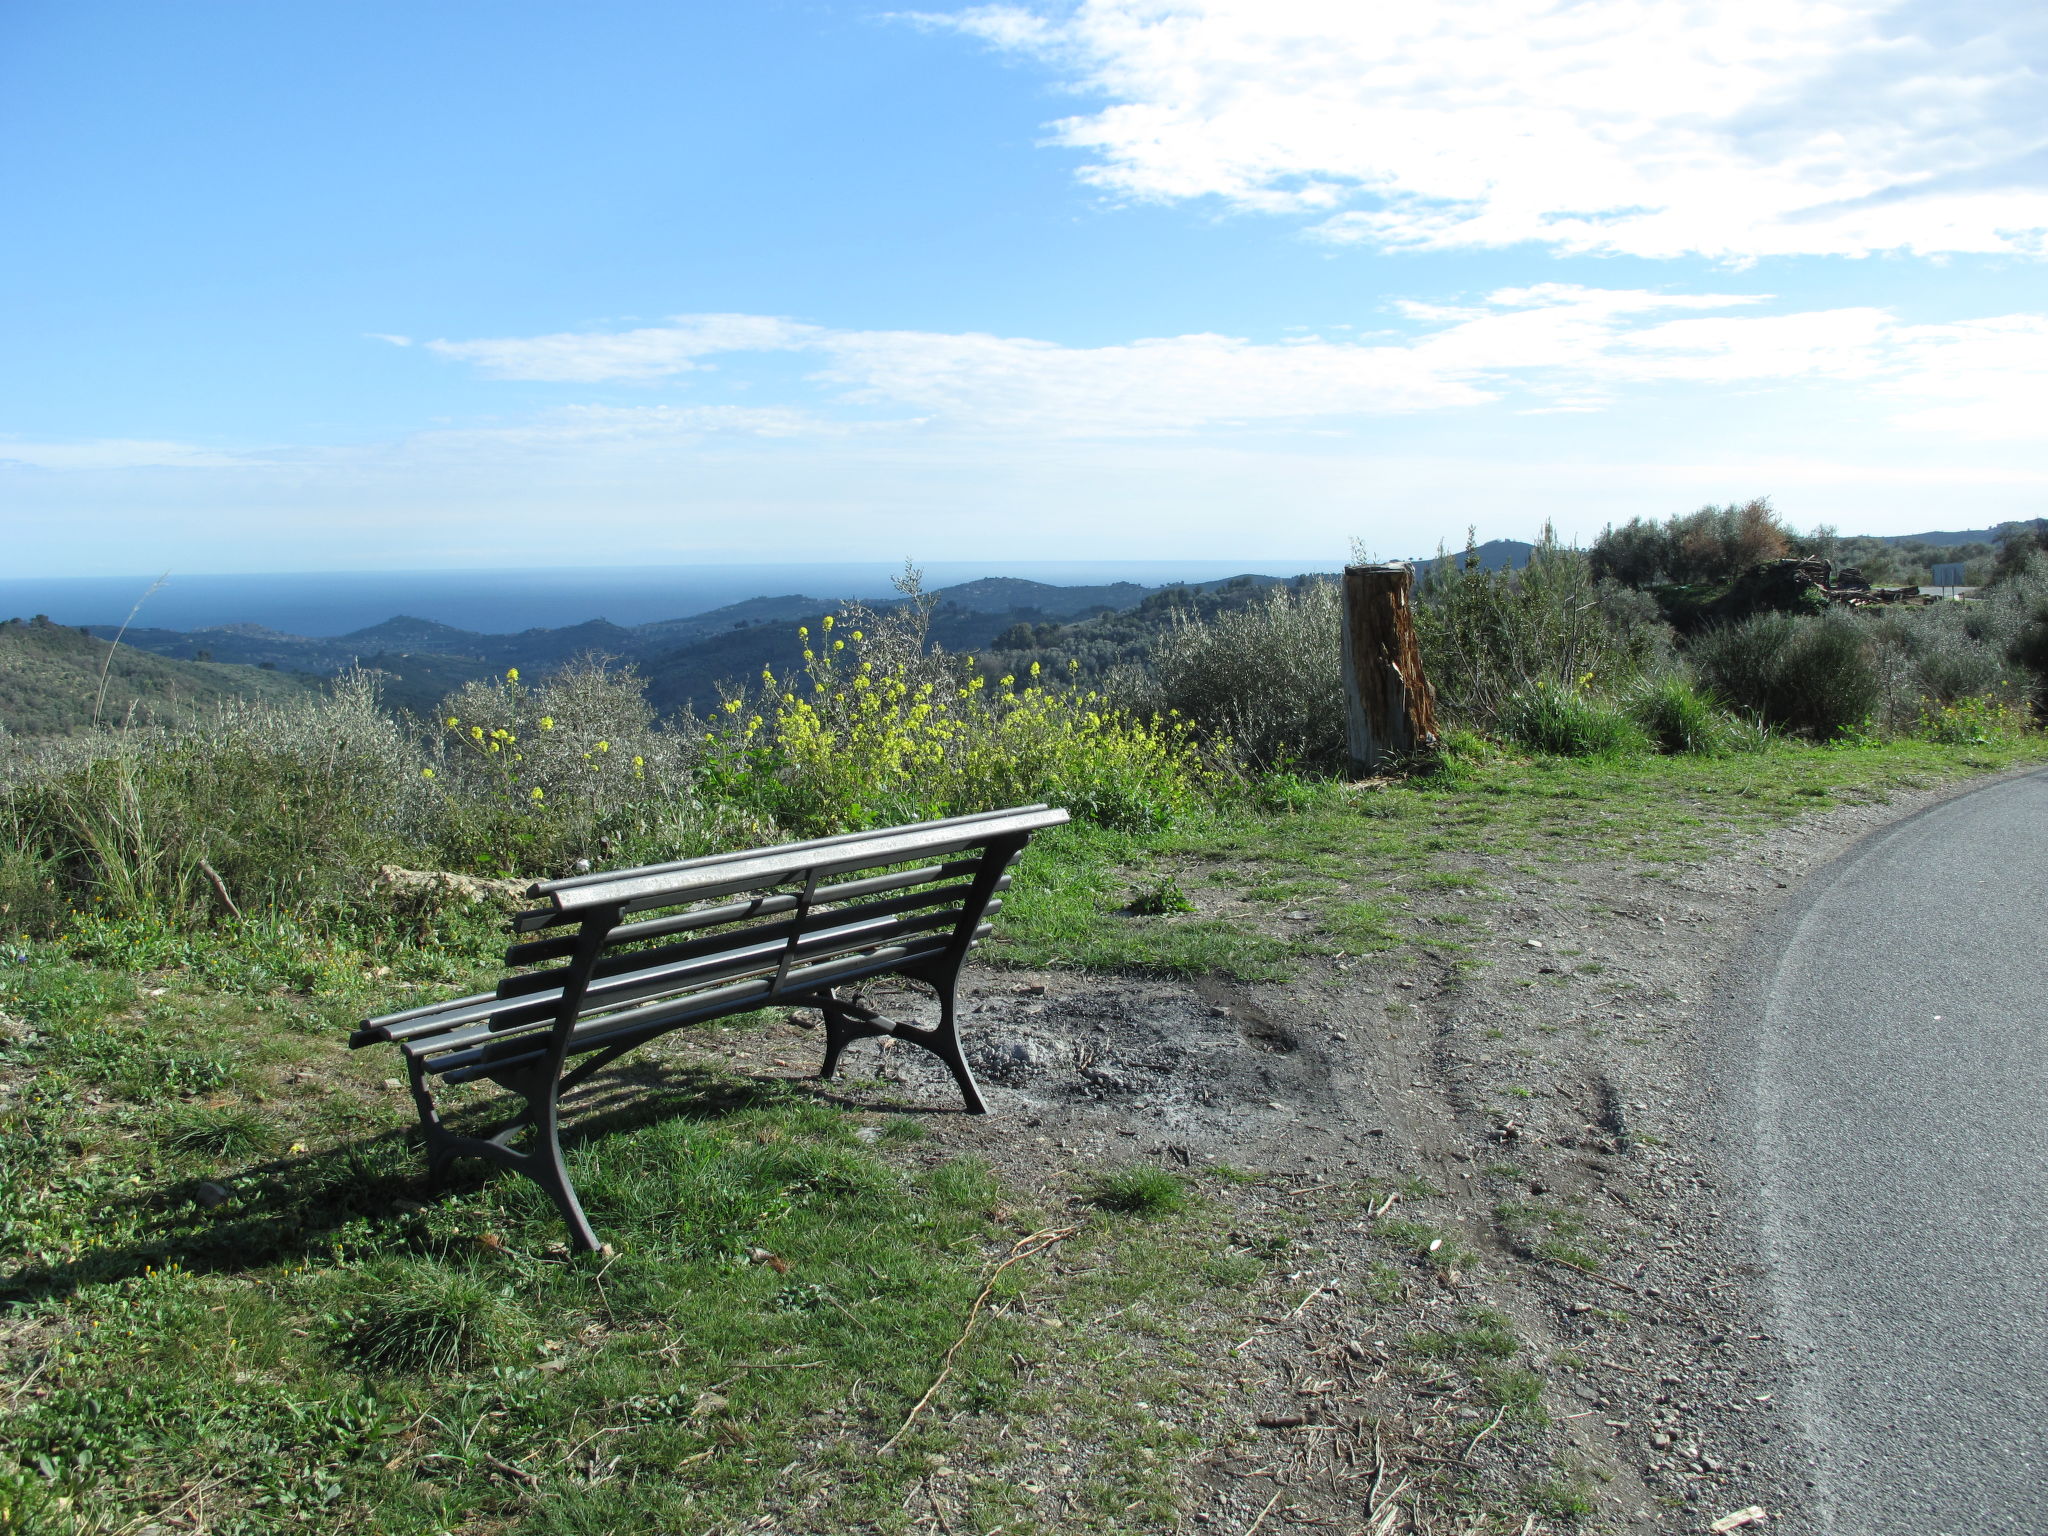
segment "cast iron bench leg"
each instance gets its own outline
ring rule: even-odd
[[[829,1080],[835,1077],[839,1060],[846,1046],[859,1039],[888,1036],[919,1046],[940,1058],[952,1073],[969,1113],[986,1114],[987,1109],[962,1048],[957,1030],[954,986],[949,983],[933,983],[940,1004],[941,1018],[936,1026],[925,1030],[906,1024],[893,1024],[859,1005],[845,1003],[830,995],[819,1005],[825,1020],[827,1043],[819,1078]]]

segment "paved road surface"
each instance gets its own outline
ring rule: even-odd
[[[1796,1360],[1805,1362],[1807,1413],[1822,1460],[1822,1507],[1832,1536],[2044,1536],[2048,1531],[2048,774],[2035,774],[1966,793],[1872,836],[1818,878],[1778,927],[1782,963],[1760,999],[1757,1150],[1763,1236]]]

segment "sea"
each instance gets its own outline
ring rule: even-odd
[[[116,577],[0,577],[0,617],[44,615],[65,625],[123,624],[184,631],[240,623],[314,638],[346,634],[403,614],[489,634],[559,627],[602,618],[623,626],[690,616],[754,597],[803,594],[824,600],[887,597],[902,566],[878,563],[737,564],[478,570],[139,575]],[[1132,582],[1147,586],[1210,581],[1244,573],[1286,577],[1332,566],[1332,561],[1147,561],[931,562],[922,568],[927,590],[988,577],[1013,577],[1066,586]]]

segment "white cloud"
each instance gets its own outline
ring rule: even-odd
[[[719,352],[778,350],[801,345],[812,328],[773,317],[729,314],[679,315],[667,325],[612,333],[569,333],[523,338],[490,339],[461,342],[434,340],[424,345],[442,356],[474,363],[491,376],[504,379],[582,382],[617,379],[654,380],[701,367],[697,359]]]
[[[101,439],[66,443],[37,443],[0,440],[0,465],[10,464],[50,470],[115,470],[145,468],[205,469],[243,467],[250,459],[173,441]]]
[[[1054,142],[1090,153],[1083,179],[1117,194],[1164,201],[1214,196],[1239,209],[1317,215],[1324,238],[1415,250],[1541,243],[1562,251],[1747,260],[1772,254],[2042,252],[2048,227],[2048,29],[2022,0],[1457,0],[1407,6],[1346,0],[1082,0],[1069,11],[1001,4],[918,18],[1054,64],[1074,88],[1108,104],[1053,124]]]
[[[1903,324],[1884,308],[1858,306],[1777,314],[1753,312],[1769,301],[1760,295],[1663,293],[1544,284],[1499,290],[1474,303],[1398,305],[1411,330],[1344,342],[1308,337],[1274,344],[1205,333],[1086,348],[978,333],[838,330],[760,316],[682,316],[669,328],[436,345],[448,356],[473,359],[502,376],[521,358],[515,377],[587,382],[647,379],[650,358],[689,357],[688,367],[722,352],[797,351],[808,360],[809,380],[845,404],[899,412],[892,420],[858,422],[862,429],[1027,434],[1061,438],[1143,437],[1255,427],[1339,427],[1363,418],[1462,409],[1502,400],[1527,411],[1601,410],[1621,391],[1659,385],[1749,388],[1836,382],[1875,390],[1872,406],[1918,428],[2028,438],[2048,430],[2041,394],[2048,385],[2048,316],[2010,315],[1935,326]],[[849,430],[855,422],[792,406],[573,407],[524,424],[434,436],[532,446],[605,440],[658,442],[702,434],[789,437]]]

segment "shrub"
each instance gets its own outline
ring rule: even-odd
[[[1644,753],[1651,745],[1648,735],[1620,708],[1569,689],[1539,684],[1510,698],[1499,712],[1498,727],[1505,737],[1533,750],[1561,757],[1610,757]]]
[[[121,732],[31,747],[5,766],[0,813],[19,851],[9,863],[10,898],[33,901],[20,887],[53,882],[70,900],[118,914],[150,914],[174,921],[305,905],[344,890],[397,848],[419,806],[410,780],[419,772],[403,731],[378,709],[372,684],[357,676],[339,681],[331,696],[285,706],[227,708],[203,724],[178,731]]]
[[[1884,688],[1874,653],[1872,629],[1850,613],[1838,612],[1814,618],[1765,613],[1696,637],[1688,654],[1703,682],[1723,702],[1773,727],[1830,740],[1866,725],[1883,700]]]
[[[1196,722],[1211,737],[1227,740],[1246,763],[1261,770],[1290,765],[1322,772],[1342,768],[1347,752],[1341,654],[1341,590],[1335,582],[1316,581],[1297,590],[1275,588],[1250,607],[1206,619],[1183,618],[1155,647],[1152,659],[1157,703]]]
[[[1425,667],[1446,718],[1487,729],[1497,724],[1509,701],[1539,689],[1622,689],[1639,677],[1669,646],[1668,632],[1655,616],[1655,604],[1614,584],[1597,582],[1586,554],[1560,546],[1547,528],[1526,569],[1483,572],[1474,556],[1433,566],[1418,595],[1415,617]]]
[[[993,685],[958,662],[912,650],[902,644],[901,623],[882,618],[879,638],[826,617],[817,636],[802,628],[802,667],[782,676],[764,670],[761,706],[751,710],[743,697],[725,700],[723,724],[710,735],[701,780],[711,794],[805,835],[955,815],[1044,800],[1111,829],[1150,830],[1167,826],[1204,802],[1216,776],[1183,719],[1151,720],[1092,691],[1049,686],[1036,662],[1025,680],[1005,675]]]
[[[696,744],[692,731],[657,730],[638,675],[585,658],[533,686],[524,685],[515,668],[499,679],[471,682],[442,701],[434,759],[417,773],[437,796],[440,861],[458,869],[514,875],[569,873],[578,860],[627,862],[672,859],[710,850],[735,833],[765,842],[772,828],[730,826],[692,796],[688,765]]]

